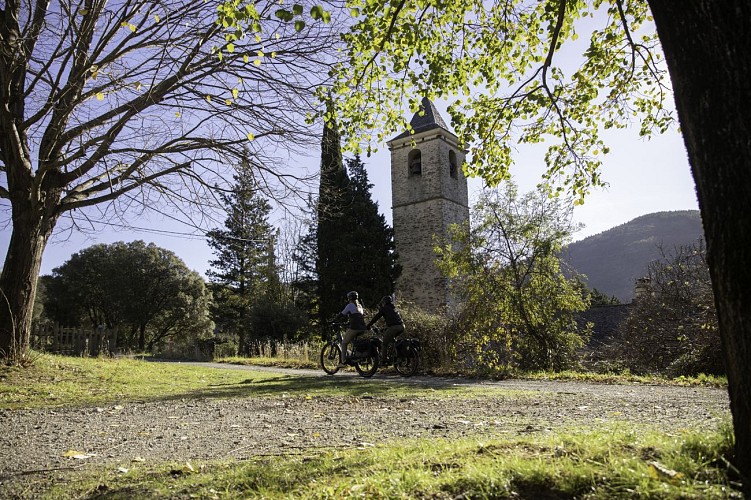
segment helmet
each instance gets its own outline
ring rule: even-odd
[[[386,295],[388,296],[384,296],[381,300],[381,304],[383,305],[393,303],[393,297],[390,295]]]
[[[347,295],[348,300],[357,300],[359,297],[358,292],[354,291],[350,291]]]

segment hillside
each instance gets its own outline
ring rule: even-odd
[[[652,213],[637,218],[606,231],[569,244],[564,250],[562,257],[573,269],[587,276],[587,283],[590,288],[595,288],[608,295],[614,295],[623,303],[630,302],[633,297],[634,283],[636,279],[645,275],[648,263],[661,257],[660,245],[669,253],[678,246],[695,243],[703,234],[699,211],[690,210]]]

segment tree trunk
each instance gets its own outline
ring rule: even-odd
[[[42,255],[52,230],[52,224],[45,223],[43,219],[34,215],[31,210],[26,211],[16,210],[14,205],[13,215],[14,225],[0,280],[0,357],[13,362],[20,362],[28,353],[34,302],[37,288],[37,281],[41,264]]]
[[[751,45],[751,3],[747,0],[720,1],[714,0],[694,0],[690,2],[677,2],[673,0],[649,0],[672,80],[678,114],[696,186],[702,217],[728,380],[730,403],[736,440],[734,464],[740,472],[745,496],[751,499],[751,356],[751,245],[751,179],[751,59],[748,52]]]
[[[144,352],[145,350],[146,343],[145,338],[145,334],[146,324],[142,324],[139,326],[138,335],[138,348],[140,352]]]

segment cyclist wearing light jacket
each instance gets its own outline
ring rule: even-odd
[[[368,328],[365,323],[363,308],[359,301],[359,296],[356,291],[352,291],[347,294],[348,303],[339,315],[349,318],[349,326],[342,339],[341,348],[341,352],[340,367],[346,366],[346,361],[345,357],[347,352],[347,346],[360,334],[366,332]]]

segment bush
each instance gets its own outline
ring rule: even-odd
[[[308,325],[308,319],[306,313],[298,308],[294,304],[287,302],[278,302],[268,299],[262,299],[251,306],[248,322],[248,326],[251,332],[251,340],[257,342],[276,341],[295,342],[301,338],[303,329]]]
[[[618,335],[607,349],[610,358],[618,360],[636,374],[660,374],[672,377],[681,376],[693,376],[703,373],[722,376],[724,372],[714,299],[704,245],[701,240],[695,245],[679,247],[671,254],[663,253],[662,259],[649,264],[647,279],[643,280],[643,292],[635,299],[633,307]]]
[[[415,338],[420,340],[422,347],[421,369],[427,371],[451,371],[456,369],[456,358],[454,348],[456,336],[451,326],[452,323],[447,315],[435,314],[426,312],[414,304],[400,301],[397,307],[405,323],[405,331],[400,338]],[[366,318],[372,318],[377,311],[366,311]]]

